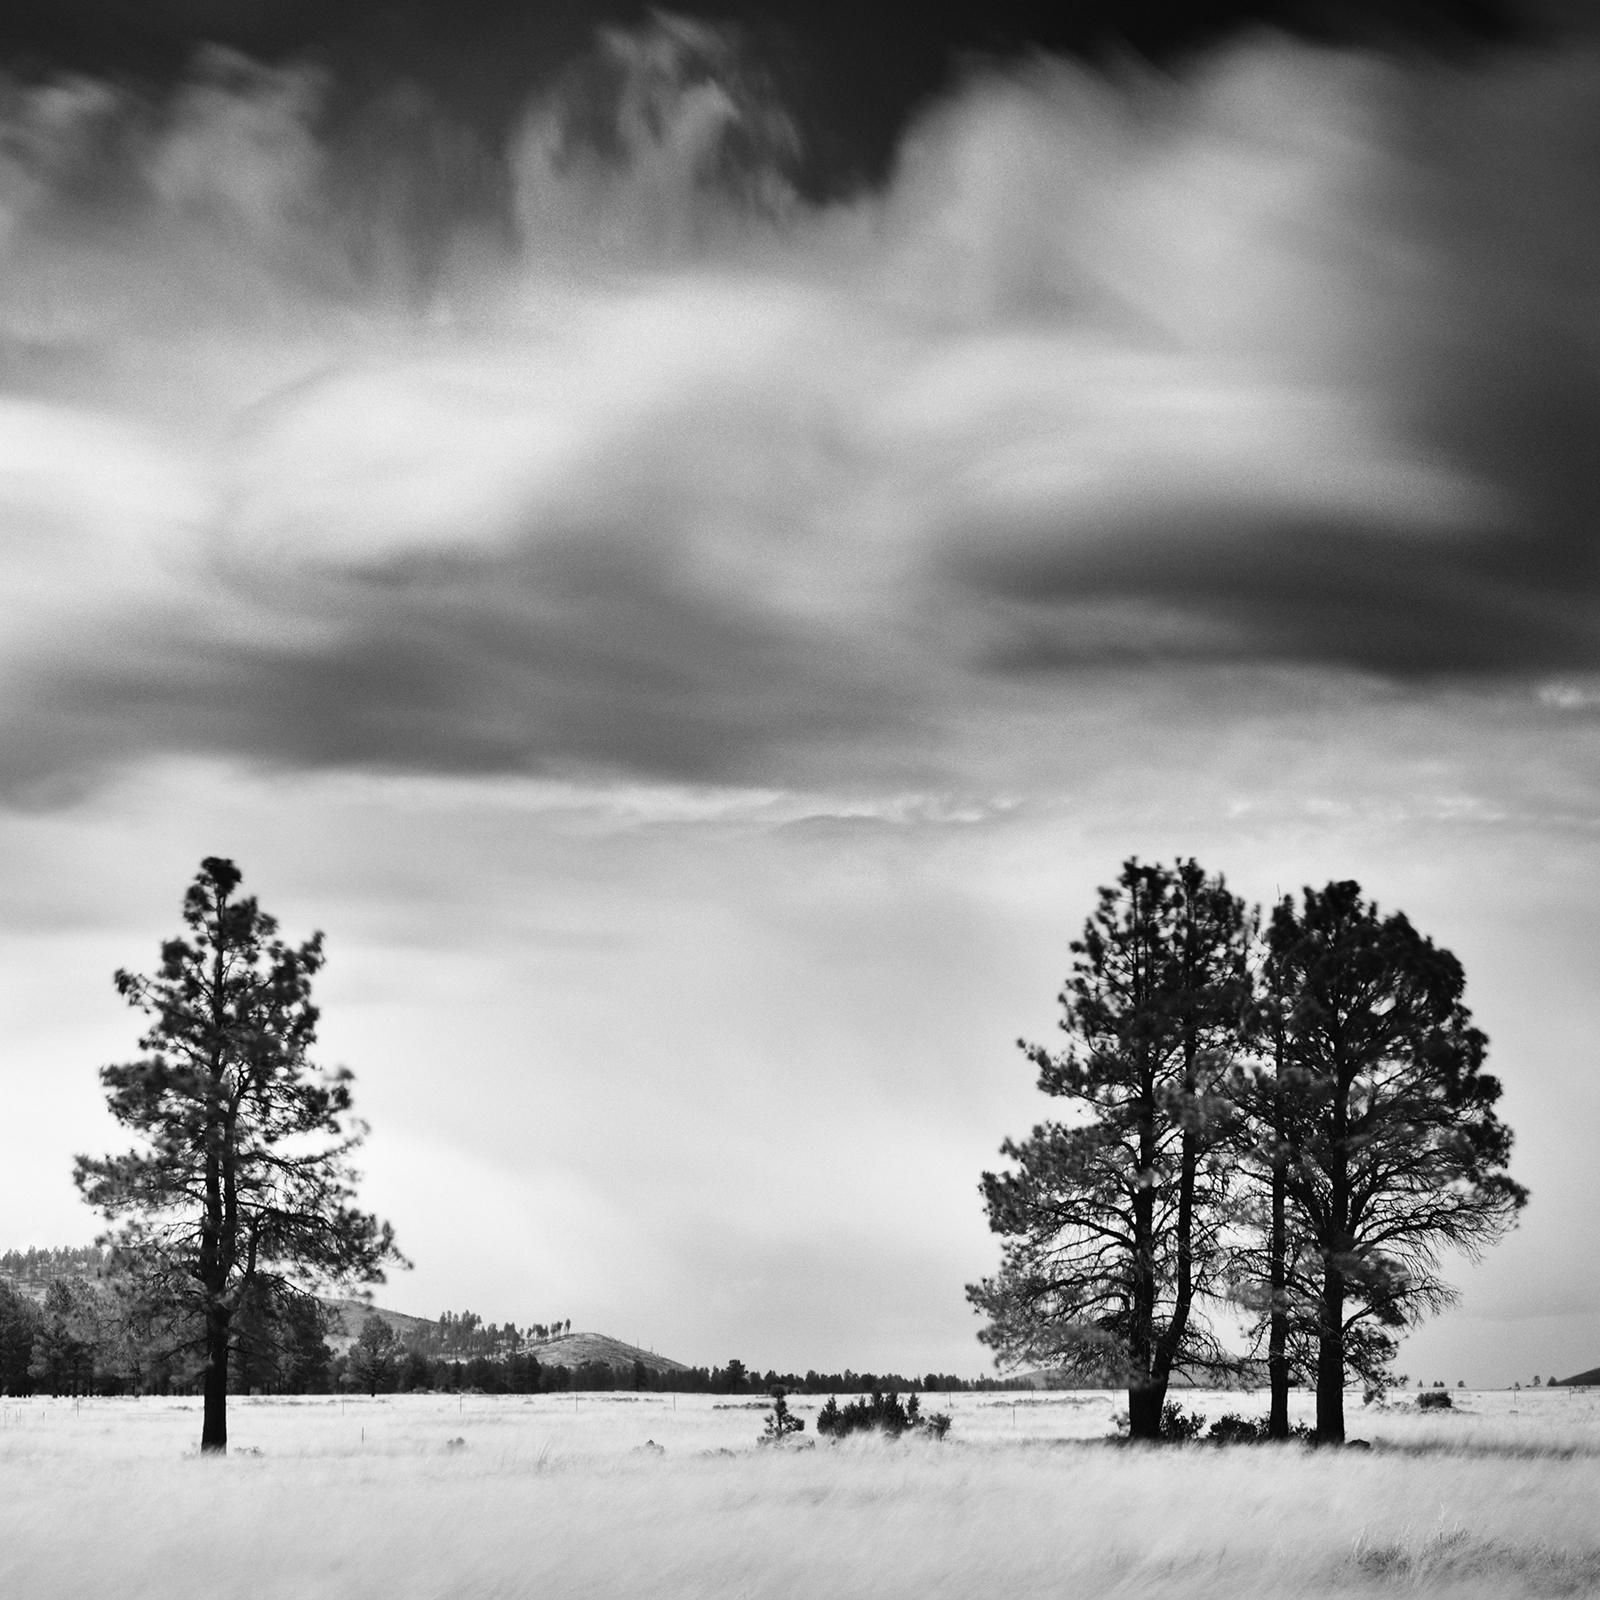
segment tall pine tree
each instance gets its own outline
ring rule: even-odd
[[[355,1207],[351,1156],[366,1130],[351,1117],[350,1072],[316,1069],[309,1060],[319,1014],[310,999],[312,980],[323,964],[321,933],[296,949],[277,939],[277,923],[250,898],[236,897],[242,875],[230,860],[206,857],[183,902],[184,934],[164,944],[157,974],[116,973],[118,991],[152,1019],[136,1061],[100,1069],[111,1112],[140,1142],[124,1155],[77,1159],[74,1178],[88,1202],[115,1224],[108,1237],[149,1296],[189,1322],[205,1359],[202,1452],[226,1451],[226,1397],[234,1321],[247,1295],[265,1290],[282,1303],[326,1285],[381,1281],[385,1264],[402,1262],[388,1225]]]
[[[1218,1285],[1228,1174],[1221,1143],[1232,1113],[1225,1091],[1247,994],[1248,919],[1243,904],[1190,859],[1171,868],[1129,860],[1073,946],[1074,968],[1060,996],[1068,1047],[1059,1054],[1019,1040],[1046,1094],[1068,1102],[1069,1114],[1001,1147],[1014,1169],[982,1176],[990,1227],[1005,1238],[999,1275],[968,1287],[968,1298],[989,1320],[980,1336],[1007,1363],[1035,1362],[1127,1384],[1131,1436],[1157,1438],[1168,1385],[1176,1368],[1219,1355],[1199,1307]]]
[[[1495,1114],[1501,1084],[1483,1069],[1487,1043],[1463,1004],[1464,974],[1456,958],[1418,933],[1402,914],[1382,915],[1346,880],[1278,903],[1268,928],[1265,988],[1272,997],[1274,1178],[1296,1219],[1289,1225],[1309,1246],[1316,1353],[1317,1439],[1332,1444],[1344,1439],[1343,1392],[1348,1368],[1375,1370],[1393,1349],[1393,1333],[1454,1298],[1438,1275],[1439,1256],[1447,1248],[1475,1253],[1509,1229],[1528,1195],[1505,1171],[1513,1136]]]

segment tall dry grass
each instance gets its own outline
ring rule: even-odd
[[[955,1429],[945,1444],[856,1442],[807,1450],[758,1451],[759,1410],[717,1410],[707,1398],[557,1401],[423,1396],[374,1402],[247,1402],[236,1407],[230,1458],[202,1461],[192,1454],[199,1419],[192,1407],[160,1402],[0,1403],[0,1596],[269,1600],[657,1596],[672,1600],[863,1596],[874,1600],[1111,1595],[1200,1600],[1296,1595],[1519,1596],[1600,1593],[1600,1447],[1592,1405],[1559,1397],[1421,1420],[1408,1407],[1365,1419],[1380,1448],[1367,1452],[1104,1448],[1069,1436],[1092,1417],[1103,1434],[1111,1404],[1074,1397],[1014,1409],[999,1397],[957,1396]],[[1242,1409],[1240,1398],[1194,1397],[1200,1410]],[[651,1437],[666,1453],[638,1450]]]

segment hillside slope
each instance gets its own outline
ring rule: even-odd
[[[1550,1378],[1550,1386],[1573,1387],[1579,1387],[1600,1386],[1600,1366],[1574,1376],[1563,1379]]]
[[[655,1372],[681,1372],[690,1370],[686,1364],[599,1333],[580,1331],[530,1345],[526,1348],[545,1366],[561,1365],[573,1368],[588,1362],[601,1362],[627,1371],[636,1361]]]
[[[523,1345],[521,1353],[534,1355],[542,1366],[563,1366],[574,1369],[583,1364],[599,1362],[628,1371],[636,1361],[657,1373],[689,1371],[686,1364],[599,1333],[581,1331]],[[432,1321],[352,1298],[323,1300],[330,1319],[327,1341],[336,1354],[350,1349],[368,1315],[376,1315],[391,1327],[402,1340],[437,1326]]]
[[[368,1315],[375,1314],[392,1328],[398,1337],[404,1339],[409,1335],[435,1326],[431,1320],[396,1311],[353,1298],[322,1298],[321,1302],[328,1314],[327,1342],[336,1354],[345,1350],[355,1341]]]

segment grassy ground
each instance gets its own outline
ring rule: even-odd
[[[1374,1440],[1373,1452],[1098,1448],[1115,1400],[1094,1396],[956,1396],[949,1440],[759,1452],[760,1410],[720,1408],[708,1397],[487,1399],[426,1396],[342,1402],[239,1401],[230,1420],[234,1451],[223,1462],[194,1456],[200,1415],[192,1402],[0,1402],[0,1595],[375,1600],[533,1596],[754,1600],[758,1597],[1175,1597],[1325,1595],[1523,1596],[1600,1594],[1600,1409],[1593,1394],[1456,1395],[1462,1412],[1352,1411],[1352,1431]],[[1260,1397],[1194,1395],[1195,1410],[1260,1409]]]

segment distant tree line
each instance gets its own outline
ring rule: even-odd
[[[208,1359],[197,1337],[198,1317],[152,1306],[138,1280],[105,1269],[96,1277],[69,1274],[49,1279],[38,1299],[0,1280],[0,1390],[10,1395],[183,1394],[202,1392]],[[316,1300],[297,1295],[277,1301],[260,1288],[243,1295],[230,1331],[229,1390],[233,1393],[316,1393],[331,1389],[338,1360],[326,1341],[326,1312]]]
[[[10,1280],[12,1284],[45,1284],[59,1276],[92,1277],[102,1276],[109,1264],[109,1251],[100,1244],[81,1246],[53,1247],[30,1246],[26,1249],[8,1249],[0,1253],[0,1280]]]
[[[920,1375],[809,1369],[803,1374],[753,1370],[737,1357],[722,1365],[658,1369],[639,1359],[627,1364],[542,1362],[510,1322],[498,1328],[471,1312],[449,1313],[399,1334],[379,1314],[369,1313],[348,1350],[335,1351],[328,1338],[335,1312],[319,1302],[293,1297],[279,1303],[260,1293],[246,1297],[233,1321],[228,1377],[231,1394],[301,1394],[475,1391],[493,1395],[611,1391],[671,1392],[737,1396],[767,1396],[776,1385],[795,1395],[942,1392],[1031,1388],[1024,1380],[983,1377],[972,1381],[932,1371]],[[183,1328],[150,1316],[141,1299],[109,1269],[105,1255],[90,1249],[8,1251],[0,1262],[26,1262],[17,1279],[45,1286],[39,1299],[0,1279],[0,1393],[67,1396],[200,1393],[206,1360]]]
[[[478,1357],[497,1359],[526,1352],[529,1347],[547,1343],[570,1332],[571,1318],[549,1323],[532,1323],[520,1328],[513,1321],[498,1325],[484,1322],[477,1313],[470,1311],[454,1312],[446,1311],[433,1323],[408,1328],[403,1336],[408,1347],[431,1357],[449,1360],[466,1360]]]

